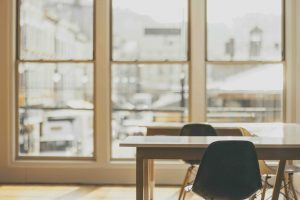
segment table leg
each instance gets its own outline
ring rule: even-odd
[[[149,200],[150,192],[151,192],[151,188],[149,187],[150,185],[150,160],[148,160],[144,159],[144,200]]]
[[[144,162],[143,158],[139,155],[139,150],[137,150],[136,163],[136,200],[143,200],[144,196]]]
[[[144,199],[147,200],[153,200],[154,198],[154,184],[155,186],[154,179],[154,160],[148,159],[149,160],[144,160]]]
[[[149,195],[150,191],[149,186],[149,175],[150,170],[149,168],[150,164],[150,160],[146,159],[143,158],[142,153],[139,149],[137,149],[136,164],[136,199],[139,200],[149,200]]]
[[[149,177],[150,181],[149,179],[150,186],[149,191],[150,189],[149,193],[150,191],[150,200],[153,200],[154,198],[154,194],[155,182],[154,175],[155,177],[154,171],[155,173],[154,168],[154,160],[149,160]]]
[[[286,160],[281,160],[280,159],[278,168],[277,170],[276,179],[274,187],[272,196],[272,200],[278,200],[281,187],[282,180],[284,175],[285,166],[286,162]]]

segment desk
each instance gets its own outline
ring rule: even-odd
[[[296,128],[300,135],[300,124],[276,123],[208,123],[215,128],[219,136],[241,136],[240,129],[242,128],[246,130],[250,133],[254,135],[261,136],[282,137],[283,133],[287,131],[295,132]],[[182,127],[185,123],[163,123],[156,122],[152,123],[143,124],[143,126],[147,128],[147,135],[151,136],[155,135],[159,135],[178,136]]]
[[[272,199],[278,199],[281,183],[281,181],[284,171],[286,160],[300,160],[300,125],[290,124],[282,124],[274,125],[268,124],[259,128],[260,127],[251,125],[247,127],[251,133],[252,132],[258,133],[259,137],[240,137],[236,136],[234,137],[228,136],[206,137],[167,136],[131,136],[126,139],[119,145],[126,147],[136,147],[137,151],[136,166],[136,174],[137,200],[149,200],[149,169],[150,161],[154,159],[200,159],[208,145],[214,141],[221,140],[248,140],[254,143],[258,155],[258,159],[265,160],[280,160],[276,178],[276,182],[274,187]],[[270,131],[270,130],[274,130],[274,135]]]
[[[295,124],[279,123],[210,123],[216,130],[218,136],[255,136],[278,137],[282,137],[285,132],[289,132],[300,133],[300,125]],[[147,128],[147,136],[163,135],[170,136],[179,136],[181,129],[185,123],[179,123],[157,122],[152,122],[154,123],[149,123],[142,125]],[[153,199],[153,192],[155,184],[154,177],[154,161],[149,159],[149,182],[150,186],[149,191],[150,195],[150,199]]]

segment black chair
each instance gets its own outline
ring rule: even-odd
[[[192,191],[206,199],[218,199],[239,200],[251,197],[256,191],[262,187],[259,166],[254,145],[248,141],[218,141],[209,145],[203,157],[194,182],[192,186]]]
[[[192,123],[194,124],[187,124],[183,126],[180,132],[180,136],[217,136],[216,130],[210,125],[208,124]],[[181,187],[179,196],[179,200],[183,199],[184,200],[186,194],[184,188],[189,184],[193,171],[200,162],[200,160],[185,160],[184,159],[185,163],[190,164],[189,168],[187,170],[183,183]]]

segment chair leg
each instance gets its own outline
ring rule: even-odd
[[[284,176],[282,182],[283,180],[284,187],[284,191],[286,199],[289,199],[289,193],[288,188],[289,180],[287,181],[286,182],[287,178],[288,177]]]
[[[183,200],[185,199],[185,195],[186,193],[184,189],[188,182],[189,182],[190,176],[192,173],[194,167],[192,164],[187,170],[184,180],[181,186],[178,200]]]
[[[251,200],[255,200],[256,198],[256,194],[254,194],[248,199]]]
[[[267,187],[268,187],[268,181],[267,183],[269,176],[267,175],[266,174],[264,182],[264,186],[262,190],[261,199],[262,200],[264,200]]]
[[[188,192],[184,191],[183,193],[182,200],[185,200],[186,194]]]
[[[289,173],[288,176],[288,180],[289,186],[291,189],[295,200],[299,200],[298,199],[293,183],[293,173]]]

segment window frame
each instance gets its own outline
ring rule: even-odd
[[[286,13],[286,0],[281,0],[281,9],[282,7],[281,14],[282,12],[281,21],[281,56],[282,54],[281,60],[277,61],[273,61],[253,60],[230,60],[226,61],[221,60],[219,61],[213,60],[209,60],[208,57],[208,36],[207,9],[207,1],[209,1],[210,0],[205,0],[206,13],[205,14],[205,64],[205,68],[207,68],[207,65],[232,65],[230,66],[239,65],[255,65],[276,64],[282,64],[283,68],[283,88],[281,96],[281,122],[285,122],[286,120],[286,86],[286,66]],[[207,121],[207,113],[208,115],[207,108],[208,110],[207,96],[205,96],[206,108],[205,117],[205,121]],[[206,87],[205,90],[207,91]]]
[[[205,42],[206,40],[205,47],[205,61],[210,64],[224,64],[229,63],[248,64],[266,64],[281,63],[285,62],[285,47],[286,49],[285,31],[286,25],[285,27],[286,19],[286,0],[281,0],[281,6],[282,10],[281,11],[282,15],[281,20],[281,43],[282,41],[281,50],[281,60],[276,61],[262,60],[219,60],[217,61],[208,59],[208,46],[207,42],[208,37],[208,33],[207,12],[208,14],[207,5],[207,1],[209,1],[210,0],[205,0],[205,6],[206,10],[205,17],[205,33],[206,31],[205,38]]]
[[[132,161],[135,159],[133,158],[114,158],[113,156],[112,141],[113,143],[112,130],[112,117],[113,109],[111,101],[112,97],[111,93],[112,89],[112,66],[115,65],[120,65],[124,64],[133,65],[138,65],[143,64],[150,65],[154,64],[167,65],[177,64],[186,65],[187,69],[188,81],[188,85],[189,91],[187,92],[189,97],[187,102],[189,102],[187,107],[188,113],[188,121],[191,121],[191,87],[190,89],[191,83],[191,49],[190,51],[191,43],[191,0],[185,0],[187,5],[187,21],[186,46],[187,50],[186,55],[186,59],[181,61],[182,60],[167,60],[169,59],[164,60],[160,59],[154,60],[118,60],[114,60],[113,57],[113,4],[113,0],[110,0],[110,18],[109,22],[110,24],[110,28],[109,32],[110,36],[109,44],[110,48],[109,52],[110,58],[110,86],[109,84],[110,92],[110,111],[111,109],[110,116],[110,161],[114,162],[117,161]],[[148,110],[151,112],[151,109]]]
[[[96,160],[97,153],[96,148],[96,118],[95,114],[96,90],[95,78],[96,78],[95,72],[96,68],[96,61],[95,57],[96,51],[95,45],[96,37],[96,0],[92,0],[93,6],[93,17],[92,29],[93,34],[92,43],[92,59],[30,59],[21,59],[21,28],[20,24],[21,16],[21,0],[15,0],[16,6],[16,19],[15,28],[16,32],[15,37],[16,37],[15,48],[15,71],[14,75],[15,85],[14,91],[15,90],[15,124],[15,159],[18,160],[67,160],[74,161],[72,160],[81,161],[87,161]],[[18,71],[20,65],[25,63],[30,63],[37,64],[35,63],[46,64],[91,64],[93,67],[93,100],[94,108],[90,109],[93,113],[93,156],[44,156],[20,155],[19,134],[20,136],[19,111],[20,107],[18,97],[19,99],[19,76]],[[87,110],[85,109],[76,109],[68,108],[68,110]]]

